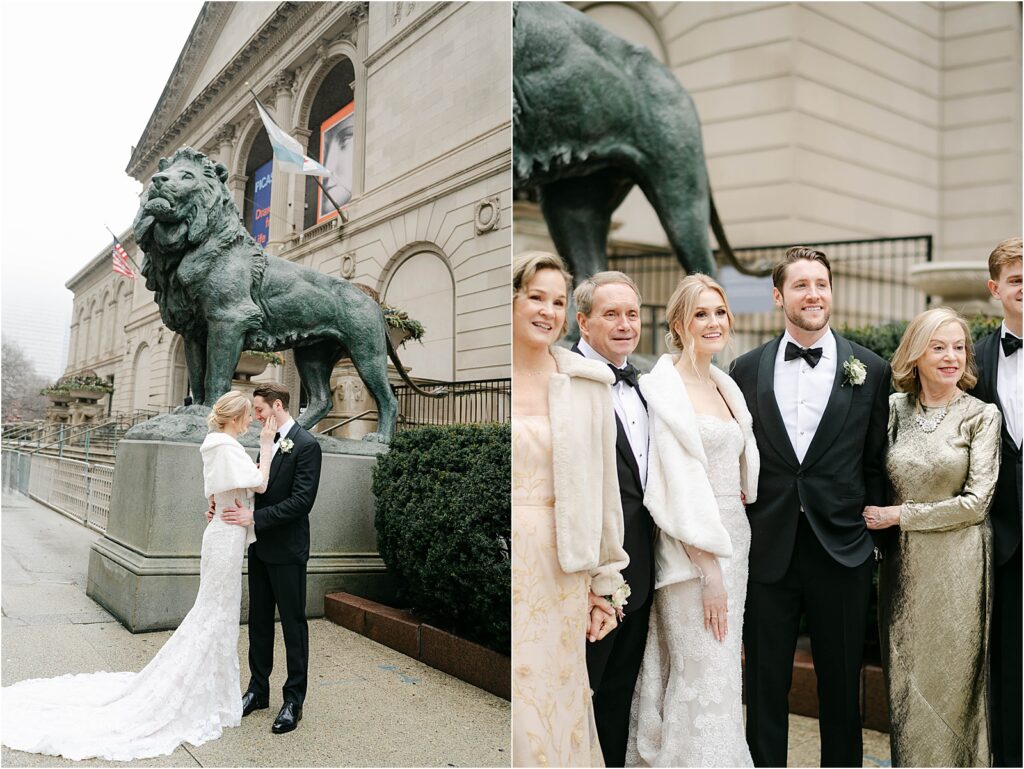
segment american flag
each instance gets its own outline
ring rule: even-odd
[[[136,279],[136,275],[129,266],[129,258],[125,249],[115,236],[113,240],[112,255],[112,265],[113,271],[132,279]]]

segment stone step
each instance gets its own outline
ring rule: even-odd
[[[511,666],[509,657],[428,624],[407,610],[397,609],[345,592],[338,592],[325,595],[325,616],[337,624],[507,700],[511,698]]]

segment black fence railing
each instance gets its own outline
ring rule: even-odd
[[[800,243],[823,250],[829,257],[833,274],[832,327],[871,325],[889,321],[909,320],[927,307],[928,297],[910,282],[910,267],[932,260],[932,235]],[[631,276],[637,283],[643,299],[642,312],[643,331],[637,353],[657,356],[667,351],[665,310],[669,297],[684,274],[675,256],[671,252],[626,253],[613,250],[609,259],[609,269],[619,270]],[[749,350],[780,333],[785,326],[781,312],[773,306],[771,276],[759,277],[745,275],[731,267],[720,267],[717,278],[726,290],[736,321],[730,358]],[[794,243],[733,249],[741,264],[750,266],[778,261]]]
[[[395,386],[394,390],[399,402],[398,430],[427,425],[466,424],[489,422],[509,422],[511,415],[511,380],[507,378],[452,382],[431,382],[420,385],[425,389],[431,390],[439,386],[444,387],[448,394],[440,398],[422,396],[406,385]]]

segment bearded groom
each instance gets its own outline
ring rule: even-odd
[[[731,373],[746,398],[761,459],[758,500],[746,507],[751,529],[748,590],[743,637],[746,659],[747,740],[756,767],[787,765],[788,699],[801,612],[806,614],[818,687],[822,766],[862,766],[862,745],[859,686],[875,545],[862,517],[865,505],[886,505],[887,493],[884,459],[887,446],[888,399],[891,366],[875,354],[829,330],[833,274],[826,254],[812,248],[794,247],[772,273],[774,302],[785,311],[785,333],[736,360]]]
[[[287,677],[283,689],[283,705],[272,727],[272,733],[279,734],[293,731],[301,719],[308,678],[308,631],[306,617],[306,568],[310,551],[309,516],[317,495],[322,459],[321,449],[316,439],[294,421],[289,412],[290,392],[282,384],[262,384],[253,392],[256,418],[262,423],[272,416],[276,418],[278,431],[271,457],[261,457],[259,461],[271,461],[271,466],[266,493],[256,495],[254,511],[239,504],[222,512],[222,521],[241,525],[255,524],[256,542],[250,545],[248,554],[249,616],[249,664],[251,677],[242,701],[242,716],[269,707],[270,677],[273,665],[275,626],[275,609],[280,616],[286,651]]]

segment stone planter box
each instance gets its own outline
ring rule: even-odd
[[[234,374],[236,378],[247,380],[252,377],[263,373],[269,364],[269,361],[257,356],[243,353],[236,365]]]
[[[71,402],[73,398],[70,392],[65,392],[63,393],[47,393],[46,396],[52,403],[60,405],[65,405]]]
[[[70,391],[70,396],[75,399],[89,401],[97,401],[107,396],[108,392],[104,390],[84,389],[74,389]]]
[[[411,337],[411,333],[407,330],[403,328],[388,327],[388,333],[393,346],[397,349],[406,341]]]

